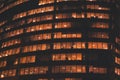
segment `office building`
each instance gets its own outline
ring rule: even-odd
[[[1,0],[0,3],[0,80],[120,80],[120,32],[119,23],[120,19],[119,18],[119,0]]]

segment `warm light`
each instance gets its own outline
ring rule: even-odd
[[[33,20],[33,22],[36,22],[36,20]]]
[[[44,11],[45,10],[40,11],[43,13]]]
[[[102,8],[101,7],[97,8],[101,10]]]
[[[67,27],[66,23],[65,25],[64,23],[64,27]]]
[[[95,0],[87,0],[90,1],[97,1]]]
[[[41,26],[40,29],[41,30],[42,30]]]
[[[31,29],[31,31],[34,31],[34,29]]]
[[[41,39],[41,37],[38,37],[38,39]]]
[[[59,26],[55,25],[55,29],[56,28]]]
[[[56,18],[57,19],[58,19],[57,15]]]
[[[22,18],[24,16],[21,15],[20,17]]]
[[[82,13],[82,18],[84,18],[84,15]]]
[[[72,17],[75,18],[76,18],[76,13],[72,13]]]
[[[8,54],[5,54],[5,56],[8,56]]]
[[[103,16],[98,17],[101,18],[103,18]]]
[[[1,74],[1,78],[4,78],[4,76],[5,75]]]

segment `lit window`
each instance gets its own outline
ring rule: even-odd
[[[72,18],[84,18],[85,17],[84,13],[72,13]]]
[[[82,60],[82,54],[80,53],[63,53],[65,54],[62,53],[60,54],[54,54],[52,55],[52,59],[53,61],[66,60]]]
[[[96,28],[109,28],[109,24],[108,23],[100,22],[95,22],[97,23],[93,23],[91,27]]]
[[[23,48],[23,52],[31,52],[41,50],[46,50],[50,49],[50,44],[38,44],[36,45],[24,46]]]
[[[18,59],[15,59],[14,64],[15,65],[19,64],[18,63]]]
[[[42,5],[47,4],[54,3],[54,0],[39,0],[39,4],[37,5]]]
[[[120,44],[120,38],[118,37],[117,36],[115,40],[117,44]]]
[[[5,67],[7,63],[7,61],[0,61],[0,67]]]
[[[85,42],[74,42],[73,44],[73,48],[79,48],[77,49],[85,48]]]
[[[107,69],[105,68],[98,67],[90,66],[89,68],[89,72],[92,73],[101,73],[99,74],[107,73]]]
[[[0,23],[0,27],[6,23],[8,21],[3,21],[1,22]]]
[[[117,49],[116,47],[115,52],[119,54],[120,54],[120,49]]]
[[[88,48],[91,49],[108,49],[108,43],[98,42],[89,42],[88,44]]]
[[[82,14],[72,13],[62,13],[60,14],[56,14],[56,17],[54,18],[58,19],[71,18],[83,18],[84,16],[83,12]]]
[[[109,10],[109,8],[98,5],[87,5],[87,9],[91,9],[102,10]]]
[[[104,13],[87,13],[87,18],[96,18],[105,19],[109,19],[109,15]]]
[[[89,37],[94,38],[104,38],[108,39],[109,38],[109,34],[105,32],[90,32],[89,35]]]
[[[56,32],[58,33],[54,33],[54,38],[81,38],[82,36],[82,34],[80,33],[68,33]],[[74,37],[74,35],[75,35],[75,36]]]
[[[2,48],[5,47],[11,46],[16,44],[20,44],[21,43],[20,39],[15,39],[13,40],[12,40],[5,42],[2,43]]]
[[[51,39],[51,33],[47,33],[45,34],[41,34],[30,36],[30,40],[33,41],[40,40],[44,40]]]
[[[120,58],[116,57],[115,58],[115,63],[120,64]]]
[[[55,23],[55,28],[70,28],[71,26],[71,22],[63,22],[59,23]]]
[[[31,26],[26,29],[26,32],[31,32],[35,31],[44,30],[52,29],[52,24],[42,24],[44,25],[39,25]]]
[[[15,49],[11,49],[0,52],[0,58],[5,57],[10,55],[14,55],[19,53],[20,52],[20,48],[13,48]]]
[[[52,20],[53,19],[53,15],[45,15],[43,16],[35,17],[27,19],[27,23],[29,24],[30,23],[40,22],[39,21]]]
[[[86,71],[86,67],[82,65],[67,65],[63,66],[56,66],[52,67],[52,73],[85,73]]]
[[[85,43],[83,42],[64,42],[60,43],[54,43],[53,49],[72,49],[70,48],[79,49],[84,49],[85,47]]]
[[[97,1],[95,0],[85,0],[88,1]]]
[[[115,68],[115,74],[120,75],[120,68]]]
[[[1,8],[0,14],[9,9],[15,6],[23,3],[29,1],[27,0],[18,0],[8,5],[2,9]]]
[[[20,29],[16,30],[6,33],[5,38],[11,37],[22,34],[23,33],[23,29]]]
[[[20,13],[14,16],[13,19],[13,20],[24,17],[28,14],[25,12],[21,12],[23,13]]]
[[[0,74],[0,78],[11,77],[16,75],[16,69],[11,69],[13,70],[9,70],[1,71]]]
[[[60,79],[63,80],[82,80],[82,78],[66,78],[64,79]]]
[[[46,74],[48,70],[48,67],[46,66],[42,66],[40,67],[35,67],[23,68],[20,69],[20,75],[25,75],[38,74]]]
[[[34,56],[28,56],[20,58],[20,63],[24,63],[22,64],[27,63],[34,63],[35,62],[35,58],[37,57]]]
[[[69,1],[79,1],[77,0],[57,0],[57,2]]]

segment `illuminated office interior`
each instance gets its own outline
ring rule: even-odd
[[[120,29],[117,21],[120,20],[118,16],[119,16],[119,9],[120,11],[119,4],[119,0],[5,0],[1,0],[0,3],[0,80],[120,80]]]

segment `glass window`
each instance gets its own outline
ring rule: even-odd
[[[109,34],[105,32],[90,32],[89,35],[89,37],[94,38],[103,38],[108,39],[109,38]]]
[[[31,15],[40,13],[52,11],[54,10],[54,7],[52,6],[47,6],[49,7],[45,7],[34,9],[28,11],[28,15]]]
[[[96,18],[105,19],[109,19],[109,15],[104,13],[87,13],[87,18]]]
[[[109,28],[109,24],[108,23],[100,22],[95,22],[97,23],[93,23],[91,27],[96,28]]]
[[[88,48],[91,49],[108,49],[108,43],[98,42],[88,42]]]
[[[27,0],[19,0],[17,1],[16,1],[8,5],[2,9],[1,8],[0,14],[9,9],[15,6],[23,3],[29,1]]]
[[[70,48],[79,49],[84,49],[85,47],[85,42],[64,42],[60,43],[54,43],[53,48],[54,49],[72,49]]]
[[[39,0],[39,1],[38,5],[42,5],[47,4],[54,3],[54,0]]]
[[[86,71],[86,67],[82,65],[66,65],[62,66],[56,66],[52,67],[52,73],[85,73]]]
[[[13,48],[15,49],[11,49],[0,52],[0,58],[12,55],[18,54],[20,52],[20,48]]]
[[[120,44],[120,37],[116,37],[115,41],[116,41],[117,44]]]
[[[51,39],[51,33],[47,33],[45,34],[39,34],[30,36],[30,40],[33,41],[40,40],[44,40]],[[28,36],[27,38],[29,38]]]
[[[18,59],[15,59],[14,64],[15,65],[19,64],[18,63]]]
[[[38,74],[46,74],[48,70],[48,67],[46,66],[41,66],[39,67],[35,67],[23,68],[20,69],[20,75],[25,75]]]
[[[8,21],[3,21],[1,22],[0,23],[0,27],[6,23]]]
[[[82,54],[80,53],[62,53],[60,54],[54,54],[52,55],[52,59],[53,61],[66,60],[82,60]]]
[[[4,38],[12,37],[18,35],[22,34],[23,33],[23,29],[17,29],[19,30],[15,30],[7,33],[6,34]]]
[[[34,56],[28,56],[20,58],[20,63],[24,63],[22,64],[27,63],[34,63],[35,62],[35,58],[37,57]]]
[[[53,19],[53,15],[42,15],[44,16],[40,16],[27,19],[27,23],[29,24],[30,23],[40,22],[39,21],[52,20]]]
[[[50,44],[36,44],[38,45],[25,46],[23,48],[23,52],[31,52],[41,50],[46,50],[50,49]]]
[[[0,67],[5,67],[7,65],[7,61],[0,61]]]
[[[74,42],[73,44],[73,48],[81,49],[82,47],[82,49],[85,48],[85,42]]]
[[[11,69],[13,70],[5,70],[0,72],[0,78],[11,77],[16,75],[16,69]]]
[[[6,42],[3,42],[1,47],[3,48],[4,47],[13,46],[11,45],[20,44],[21,43],[20,39],[13,39],[15,40],[10,40]]]
[[[58,22],[60,23],[55,23],[55,28],[70,28],[71,26],[71,22]]]
[[[41,25],[31,26],[27,28],[26,27],[26,32],[31,32],[35,31],[44,30],[52,29],[52,24],[45,24]]]
[[[115,68],[115,74],[120,75],[120,68]]]
[[[115,51],[116,53],[120,54],[120,49],[116,48]]]
[[[24,17],[27,15],[27,12],[24,12],[20,13],[14,16],[13,19],[13,20]]]
[[[83,13],[72,13],[72,18],[84,18],[85,16],[85,14]]]
[[[57,0],[57,2],[69,1],[79,1],[77,0]]]
[[[82,36],[82,34],[80,33],[67,33],[58,32],[54,33],[54,38],[81,38]],[[75,35],[75,36],[74,37],[74,35]]]
[[[87,9],[91,9],[104,10],[111,10],[108,8],[103,6],[97,5],[87,5]]]
[[[115,63],[120,64],[120,58],[119,57],[115,57]]]
[[[58,19],[71,18],[71,14],[69,13],[63,13],[59,14],[56,14],[56,17],[54,18]]]
[[[89,72],[92,73],[101,73],[99,74],[107,73],[107,69],[105,68],[98,67],[90,66],[89,68]]]

